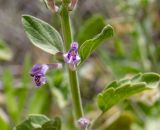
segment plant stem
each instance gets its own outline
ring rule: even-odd
[[[83,117],[83,113],[81,100],[79,86],[78,80],[77,73],[76,71],[73,71],[68,68],[70,82],[72,97],[74,107],[75,115],[77,120],[81,117]]]
[[[70,87],[72,96],[73,104],[75,115],[76,120],[77,120],[81,117],[83,116],[83,111],[82,107],[81,98],[80,92],[78,79],[77,72],[78,71],[72,71],[68,66],[67,70],[68,68],[69,79],[70,83]],[[61,19],[61,23],[63,34],[64,41],[65,43],[66,49],[67,51],[70,47],[71,41],[72,43],[72,38],[71,27],[69,15],[68,8],[68,4],[65,3],[65,1],[62,5],[62,7],[60,13]]]

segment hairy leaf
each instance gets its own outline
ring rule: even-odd
[[[28,37],[33,44],[43,50],[51,54],[56,54],[58,52],[63,51],[63,44],[62,39],[59,33],[51,26],[47,23],[39,19],[29,15],[23,15],[22,17],[22,21],[24,28],[25,31]]]
[[[79,51],[81,58],[81,65],[89,56],[98,46],[99,45],[107,39],[113,36],[113,30],[112,26],[108,25],[106,26],[105,26],[101,33],[100,33],[97,35],[92,39],[85,41],[80,47]]]
[[[155,73],[147,73],[141,74],[141,73],[129,79],[122,79],[118,81],[114,81],[107,85],[103,92],[98,95],[97,100],[99,108],[104,112],[111,108],[112,106],[125,99],[137,93],[141,92],[145,90],[149,90],[149,89],[157,87],[159,83],[160,79],[160,75],[159,75]]]
[[[24,121],[16,127],[16,130],[60,130],[61,128],[61,122],[59,118],[57,117],[52,120],[51,120],[45,116],[43,115],[37,114],[33,114],[31,115]]]
[[[33,114],[31,115],[27,118],[27,119],[17,126],[16,125],[16,130],[29,130],[38,129],[39,128],[40,129],[42,125],[46,123],[46,122],[50,120],[46,117],[46,116],[38,114]]]

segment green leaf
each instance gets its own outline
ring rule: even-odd
[[[105,26],[101,33],[100,33],[97,35],[92,39],[85,41],[80,47],[79,51],[81,58],[81,63],[79,64],[82,64],[89,56],[98,46],[99,45],[107,39],[113,36],[113,30],[112,26],[108,25],[106,26]]]
[[[33,115],[29,115],[29,117],[24,121],[17,126],[16,125],[16,130],[60,130],[61,128],[61,122],[59,118],[57,117],[52,120],[51,120],[45,116],[40,114],[31,114]]]
[[[42,125],[42,129],[45,130],[60,130],[61,128],[61,122],[59,118],[57,117],[53,120],[51,120]]]
[[[43,115],[37,114],[31,114],[30,116],[29,114],[29,119],[32,123],[32,125],[42,125],[48,121],[49,121],[49,118]]]
[[[141,74],[141,73],[131,78],[126,79],[122,79],[118,81],[114,81],[107,85],[105,89],[97,96],[97,100],[99,108],[104,112],[111,108],[112,106],[117,104],[119,102],[137,93],[141,92],[145,90],[149,90],[149,89],[157,87],[159,83],[160,79],[160,75],[159,75],[155,73],[147,73]]]
[[[56,54],[58,52],[63,51],[63,44],[62,39],[59,33],[51,26],[47,23],[39,19],[29,15],[23,15],[22,17],[22,21],[24,28],[25,31],[28,37],[33,44],[43,50],[47,52],[52,54]]]
[[[7,61],[12,59],[13,55],[13,52],[12,51],[4,41],[0,40],[0,60],[7,60]]]
[[[27,118],[27,119],[17,126],[16,125],[16,130],[30,130],[39,129],[43,126],[42,125],[49,121],[49,117],[48,119],[46,116],[38,114],[33,114],[31,115]]]
[[[93,16],[86,21],[85,21],[83,25],[80,29],[77,37],[79,45],[80,47],[82,43],[88,39],[94,38],[93,37],[97,34],[101,32],[101,31],[105,26],[105,18],[100,15],[95,15]]]

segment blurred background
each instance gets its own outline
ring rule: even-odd
[[[84,109],[87,117],[93,119],[98,115],[99,111],[95,102],[96,95],[104,88],[105,84],[115,79],[131,76],[140,72],[160,72],[160,0],[79,0],[76,11],[72,12],[71,15],[73,29],[74,39],[81,44],[86,40],[91,38],[101,31],[106,24],[110,24],[114,27],[115,35],[112,39],[101,46],[97,49],[79,70],[80,83]],[[51,118],[62,115],[67,118],[61,118],[64,124],[62,130],[74,130],[73,123],[72,110],[71,108],[72,104],[68,85],[67,74],[65,70],[51,71],[47,74],[48,80],[47,84],[39,89],[35,88],[29,76],[29,71],[33,64],[38,63],[50,63],[56,60],[54,57],[33,46],[27,38],[24,32],[21,21],[21,14],[29,14],[39,18],[51,24],[61,33],[60,21],[57,15],[52,15],[41,0],[0,0],[0,130],[11,130],[14,126],[22,121],[28,114],[35,113],[45,114]],[[147,91],[130,98],[119,104],[106,113],[105,117],[99,130],[160,130],[160,95],[159,88],[149,91]]]

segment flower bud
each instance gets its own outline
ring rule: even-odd
[[[53,13],[58,12],[59,8],[57,5],[56,7],[55,0],[47,0],[47,5],[48,7]]]
[[[81,130],[87,130],[88,125],[89,127],[90,121],[89,119],[85,117],[81,117],[77,122],[79,127],[80,127]]]
[[[69,10],[72,11],[75,7],[78,1],[79,0],[71,0],[70,4],[69,5]]]

